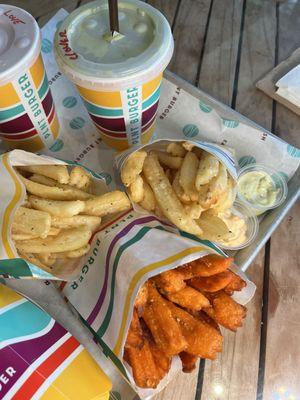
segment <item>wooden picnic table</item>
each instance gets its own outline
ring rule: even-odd
[[[175,38],[175,52],[169,69],[188,81],[274,133],[295,146],[300,147],[299,131],[300,118],[256,89],[255,83],[277,64],[288,57],[299,46],[300,28],[300,0],[279,1],[273,0],[149,0],[148,2],[163,12],[169,21]],[[196,371],[190,374],[181,374],[158,395],[154,400],[212,400],[217,399],[244,400],[295,400],[300,398],[300,382],[299,375],[300,359],[299,312],[300,284],[299,241],[300,233],[299,222],[300,206],[299,201],[289,213],[250,267],[246,274],[258,285],[255,297],[248,306],[248,314],[244,327],[235,334],[228,331],[224,334],[224,351],[215,362],[201,360]],[[42,26],[62,7],[70,12],[88,1],[67,0],[11,0],[10,3],[28,10]]]

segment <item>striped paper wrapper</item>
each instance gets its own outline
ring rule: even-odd
[[[132,210],[123,214],[103,227],[94,235],[86,262],[82,269],[80,277],[75,281],[62,284],[63,294],[79,313],[88,327],[92,330],[102,347],[105,354],[110,357],[119,370],[132,385],[141,398],[146,398],[160,392],[182,366],[175,356],[170,372],[160,383],[157,389],[141,389],[136,386],[132,377],[130,367],[122,361],[125,342],[132,315],[135,298],[140,287],[148,278],[208,254],[212,253],[225,254],[210,242],[201,240],[189,234],[180,231],[173,226],[153,215],[142,215]],[[238,294],[236,300],[243,304],[247,303],[252,297],[255,291],[255,285],[247,280],[248,284],[246,288]]]
[[[5,400],[18,400],[48,400],[52,399],[59,400],[69,399],[92,400],[108,400],[111,387],[110,381],[101,369],[82,346],[75,338],[44,311],[12,290],[0,283],[0,369],[1,373],[0,388],[0,399]]]
[[[64,263],[63,267],[55,267],[55,273],[48,272],[43,270],[36,265],[29,262],[21,258],[18,254],[11,237],[11,227],[14,215],[16,211],[24,202],[26,193],[25,186],[19,178],[13,167],[15,166],[36,165],[80,165],[76,163],[63,161],[47,156],[41,156],[21,150],[13,150],[13,151],[0,155],[0,171],[1,191],[0,214],[0,231],[1,235],[0,252],[0,275],[13,278],[28,278],[51,279],[70,280],[75,278],[80,271],[85,259],[85,255],[77,260],[70,260],[70,262]],[[91,173],[95,184],[96,192],[99,194],[107,191],[103,178],[87,168],[83,167]]]

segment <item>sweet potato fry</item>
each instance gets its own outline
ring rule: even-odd
[[[209,295],[211,306],[202,310],[206,313],[218,323],[228,329],[236,332],[237,328],[242,326],[243,319],[245,318],[247,309],[233,300],[230,296],[223,291],[220,291],[216,293]]]
[[[132,368],[133,377],[135,382],[137,386],[144,388],[156,388],[160,380],[160,374],[155,363],[154,358],[151,351],[149,341],[145,340],[141,348],[142,349],[130,348],[126,348],[125,351],[124,358],[129,364]]]
[[[196,364],[198,357],[198,356],[191,354],[185,351],[184,351],[179,354],[182,364],[182,371],[186,373],[190,373],[191,372],[196,368]]]
[[[125,348],[132,348],[141,349],[144,343],[144,340],[142,334],[142,329],[139,320],[138,314],[136,310],[134,310],[130,326],[127,335],[126,343],[125,344]]]
[[[201,293],[198,291],[192,288],[193,287],[186,286],[186,287],[177,292],[168,294],[166,296],[169,300],[181,306],[182,307],[193,310],[200,310],[204,307],[208,307],[210,304],[209,300]]]
[[[166,271],[158,275],[153,278],[152,279],[161,292],[165,294],[173,293],[183,289],[183,288],[187,286],[183,279],[183,275],[180,273],[178,269],[174,269],[172,270]]]
[[[172,304],[163,298],[152,284],[149,284],[148,290],[149,292],[148,302],[143,311],[142,317],[150,330],[156,344],[168,357],[179,353],[186,349],[187,343],[181,331],[181,329],[177,321],[173,317],[170,309],[168,305]]]
[[[180,308],[169,302],[168,305],[170,308],[173,316],[179,324],[183,335],[187,342],[187,346],[185,350],[189,353],[203,358],[214,359],[217,357],[217,353],[222,350],[222,346],[223,338],[220,332],[206,322],[196,318],[188,313],[188,312]]]
[[[145,322],[141,318],[140,320],[140,324],[142,328],[143,333],[143,337],[147,340],[148,340],[153,357],[159,374],[161,379],[166,375],[170,368],[171,362],[171,357],[166,355],[156,344],[150,331]]]
[[[247,285],[245,281],[239,276],[231,271],[227,271],[230,273],[231,279],[231,280],[225,288],[225,291],[228,292],[241,291]]]
[[[206,277],[218,274],[227,270],[230,266],[232,264],[233,258],[228,257],[228,258],[215,254],[210,254],[186,264],[183,266],[176,269],[183,275],[183,278],[185,280],[200,276],[201,277]]]
[[[193,278],[186,283],[196,290],[197,290],[209,292],[215,292],[223,289],[231,282],[232,276],[230,271],[225,271],[218,274],[206,277],[199,277]]]
[[[142,311],[146,304],[148,299],[148,282],[145,282],[141,287],[138,292],[137,296],[135,300],[135,306],[139,314]]]

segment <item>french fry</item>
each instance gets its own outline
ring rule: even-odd
[[[167,356],[171,356],[177,354],[186,348],[186,341],[183,337],[178,322],[173,317],[165,299],[163,299],[154,286],[150,284],[149,287],[149,300],[143,311],[142,318],[146,323],[153,337],[156,344]]]
[[[217,202],[213,205],[212,206],[212,210],[216,212],[217,213],[222,212],[231,208],[235,200],[236,196],[236,189],[235,184],[232,178],[228,176],[227,183],[227,187],[226,189],[223,193],[219,195]]]
[[[16,241],[17,240],[23,240],[34,239],[39,237],[38,235],[34,235],[19,233],[12,233],[11,235],[12,239]]]
[[[84,227],[75,228],[61,231],[57,236],[51,236],[44,239],[38,238],[25,241],[16,241],[15,245],[19,252],[26,253],[56,253],[70,251],[78,249],[87,245],[91,237],[92,233],[91,231]]]
[[[59,184],[58,183],[58,182],[53,179],[39,174],[35,173],[28,178],[28,179],[34,182],[44,185],[48,186],[53,187]]]
[[[167,294],[166,296],[170,301],[179,305],[184,308],[187,308],[191,310],[196,310],[196,311],[200,310],[204,307],[208,307],[210,304],[209,300],[201,293],[191,287],[187,286],[182,289],[181,290],[174,293]]]
[[[85,200],[94,196],[78,189],[70,187],[64,188],[56,186],[48,186],[38,183],[32,181],[20,175],[19,176],[23,182],[25,186],[27,191],[31,194],[35,195],[42,198],[54,200],[79,200],[77,199]]]
[[[216,241],[230,237],[231,234],[229,228],[223,220],[217,216],[212,214],[210,210],[206,212],[203,212],[197,222],[201,228],[203,232],[200,237],[207,240]]]
[[[195,146],[196,145],[190,142],[185,142],[181,144],[183,145],[182,146],[185,150],[190,152]]]
[[[218,196],[226,190],[227,186],[227,180],[228,176],[226,167],[221,163],[219,163],[219,168],[217,176],[212,179],[209,183],[209,190],[212,194],[212,198]]]
[[[66,165],[32,165],[30,166],[22,166],[18,167],[19,170],[33,173],[34,174],[36,173],[53,179],[59,182],[59,183],[66,184],[69,182],[69,173]]]
[[[140,202],[140,206],[144,208],[144,209],[148,211],[152,211],[155,209],[156,203],[154,194],[151,188],[145,179],[143,178],[144,197],[142,201]]]
[[[199,204],[194,202],[194,203],[189,204],[185,204],[184,207],[185,210],[188,215],[193,219],[194,219],[198,220],[200,217],[203,210],[203,209]]]
[[[86,245],[75,250],[62,252],[58,253],[52,253],[55,258],[76,258],[81,257],[86,254],[89,250],[91,245],[87,244]]]
[[[154,153],[157,154],[158,159],[160,163],[167,167],[171,169],[175,169],[176,170],[180,168],[183,162],[183,157],[173,156],[167,153],[160,151],[158,151]]]
[[[123,192],[116,190],[117,191],[110,192],[100,196],[96,196],[89,200],[85,201],[85,205],[84,210],[82,210],[85,214],[102,217],[103,216],[123,211],[130,210],[131,204],[126,194]]]
[[[47,212],[51,215],[59,217],[71,217],[80,213],[85,210],[85,204],[83,201],[79,200],[68,201],[50,200],[45,199],[34,196],[29,196],[29,201],[33,208],[38,210]]]
[[[78,188],[78,189],[87,190],[91,183],[91,177],[89,173],[83,168],[79,166],[74,166],[71,171],[70,173],[70,177],[69,184]]]
[[[139,175],[138,175],[135,180],[131,183],[128,189],[128,191],[132,201],[136,203],[138,203],[142,201],[144,197],[144,183],[142,177]]]
[[[207,152],[203,152],[201,157],[200,160],[196,176],[195,183],[196,189],[199,190],[202,185],[208,184],[211,180],[213,178],[217,176],[218,175],[219,167],[219,162],[217,158],[213,155]]]
[[[214,328],[205,322],[195,318],[186,311],[176,306],[172,303],[168,301],[168,305],[174,318],[178,321],[183,335],[187,343],[185,351],[191,354],[196,355],[199,357],[206,358],[213,360],[217,357],[217,353],[222,351],[223,336]]]
[[[42,263],[48,267],[50,267],[55,263],[56,259],[56,257],[52,257],[54,256],[50,253],[38,253],[40,254],[36,254],[36,256],[41,262]]]
[[[62,189],[69,194],[68,195],[67,197],[73,197],[69,200],[75,199],[82,200],[88,199],[94,197],[93,195],[70,185],[71,184],[61,184],[56,181],[53,179],[38,174],[34,174],[28,178],[31,181],[44,185],[52,187],[57,187]]]
[[[185,193],[190,197],[192,201],[198,201],[198,193],[195,186],[195,181],[199,163],[197,156],[193,152],[189,152],[185,155],[180,171],[179,182]]]
[[[144,161],[147,155],[148,154],[144,151],[137,151],[128,156],[122,168],[121,173],[121,179],[123,183],[126,187],[130,186],[131,183],[133,183],[137,176],[142,172],[143,166]]]
[[[232,279],[232,272],[227,270],[218,274],[206,277],[197,277],[192,279],[186,282],[190,285],[190,286],[197,290],[208,292],[215,292],[223,289],[230,283]]]
[[[231,265],[234,259],[230,257],[225,257],[215,254],[210,254],[199,259],[195,260],[180,267],[176,268],[175,272],[176,271],[181,274],[182,278],[186,280],[191,279],[198,276],[202,277],[206,277],[210,276],[226,271]]]
[[[50,229],[51,223],[51,217],[49,213],[43,211],[39,211],[30,209],[23,207],[21,207],[15,211],[12,227],[12,234],[26,234],[36,236],[43,238],[47,236]]]
[[[50,228],[50,229],[48,233],[48,236],[56,236],[60,231],[60,229],[59,228],[51,227]]]
[[[223,291],[218,292],[210,295],[211,306],[202,310],[209,315],[213,319],[218,323],[228,329],[236,332],[237,328],[242,326],[243,320],[245,318],[247,309],[233,300],[230,296]]]
[[[159,163],[156,155],[152,154],[147,156],[144,162],[143,172],[147,181],[155,194],[156,200],[164,215],[179,228],[191,234],[200,235],[202,231],[195,221],[190,218],[185,212],[183,206],[177,197],[171,185]]]
[[[157,370],[160,380],[167,374],[170,368],[171,364],[171,357],[167,356],[156,344],[153,340],[149,340],[150,351],[151,351]]]
[[[196,367],[196,363],[198,359],[198,356],[191,354],[185,351],[178,353],[182,363],[182,371],[185,373],[189,373],[193,371]]]
[[[98,229],[101,223],[101,218],[96,216],[84,215],[74,215],[76,216],[68,217],[58,217],[52,216],[51,219],[51,226],[62,229],[67,229],[79,226],[85,226],[87,227],[93,232]]]
[[[19,251],[19,254],[21,258],[31,263],[48,272],[51,272],[51,268],[46,265],[39,260],[36,255],[29,253]]]
[[[209,209],[209,208],[213,207],[213,205],[217,203],[219,197],[211,192],[210,193],[210,188],[209,184],[205,184],[207,185],[200,186],[198,193],[198,202],[204,210],[205,209]]]
[[[166,150],[168,154],[169,153],[173,156],[185,157],[186,151],[182,146],[181,144],[174,142],[172,142],[167,146]]]
[[[179,176],[180,172],[178,170],[177,173],[176,173],[173,181],[172,184],[173,189],[176,195],[182,203],[187,204],[191,204],[191,199],[184,191],[179,182]]]

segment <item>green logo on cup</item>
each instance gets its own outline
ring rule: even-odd
[[[199,130],[197,126],[193,124],[188,124],[183,127],[183,132],[186,137],[191,138],[197,136],[199,132]]]
[[[50,149],[52,152],[56,152],[61,150],[63,148],[64,144],[63,140],[59,139],[57,139],[54,143],[50,148]]]
[[[69,96],[63,99],[63,103],[64,107],[68,108],[72,108],[73,107],[77,104],[77,100],[76,97],[72,96]]]
[[[69,124],[72,129],[79,129],[83,127],[85,123],[85,120],[81,117],[75,117],[77,118],[73,118],[70,122],[70,124]]]
[[[46,39],[42,39],[42,46],[41,48],[42,52],[46,53],[50,53],[52,49],[52,44],[50,40]]]
[[[223,125],[229,128],[235,128],[239,125],[239,121],[227,119],[225,119],[223,117],[222,121]]]
[[[212,107],[208,105],[202,101],[200,99],[199,104],[199,106],[202,111],[206,113],[210,113],[212,111]]]
[[[256,159],[252,156],[248,155],[249,156],[244,156],[239,159],[238,162],[240,168],[242,168],[246,166],[247,165],[254,164],[256,163]]]

